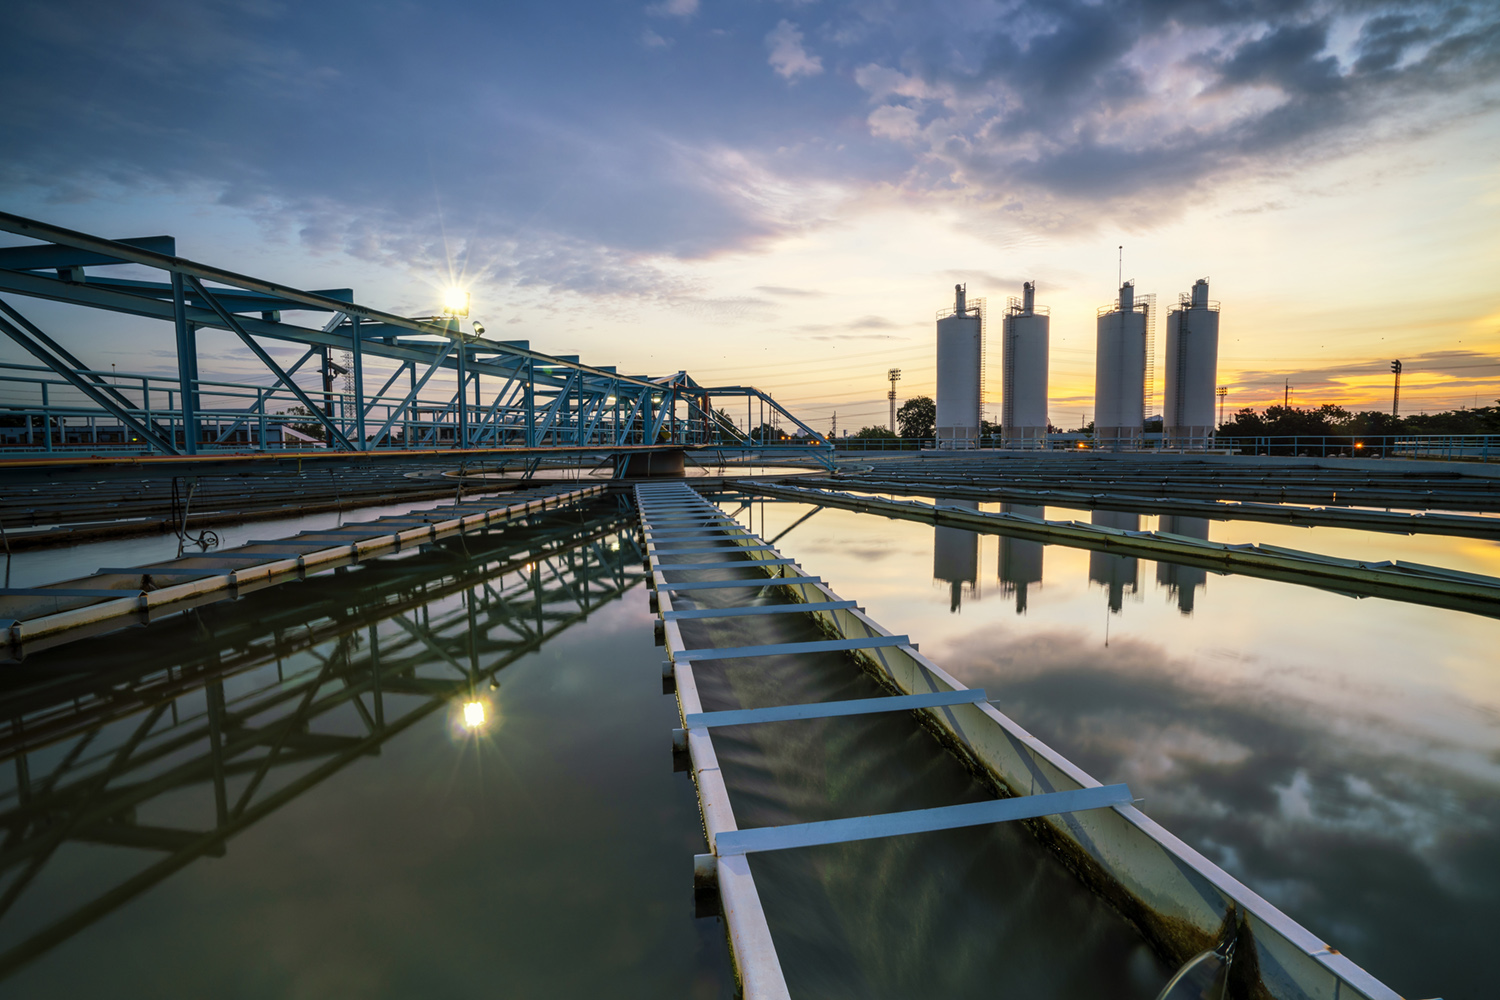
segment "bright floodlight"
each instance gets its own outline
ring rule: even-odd
[[[483,703],[479,701],[472,701],[464,704],[463,709],[463,718],[465,727],[469,729],[477,729],[484,725],[485,719],[485,708]]]
[[[467,316],[470,308],[470,294],[466,291],[457,287],[447,289],[444,296],[444,312],[449,315],[460,316]]]

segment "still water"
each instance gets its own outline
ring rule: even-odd
[[[631,514],[612,501],[479,533],[39,654],[8,668],[0,684],[0,825],[0,996],[447,997],[731,997],[735,989],[721,922],[694,914],[689,858],[705,849],[690,780],[672,772],[666,732],[678,723],[673,700],[662,696]],[[967,683],[1103,781],[1128,781],[1148,813],[1407,996],[1488,996],[1485,960],[1500,894],[1500,623],[1477,616],[803,505],[758,502],[739,516]],[[1169,973],[1124,923],[1014,826],[768,854],[752,862],[795,997],[1152,996]],[[969,801],[987,794],[907,716],[730,728],[715,737],[743,826]],[[1351,555],[1497,572],[1495,543],[1051,510],[1034,513]],[[869,696],[869,681],[836,655],[799,666],[769,663],[704,671],[703,692],[714,708]],[[100,544],[27,561],[26,573],[63,579],[127,557]],[[246,538],[286,534],[261,523]],[[108,544],[162,547],[162,538]]]
[[[0,922],[0,995],[20,997],[730,997],[734,979],[718,920],[694,917],[689,858],[704,848],[692,785],[671,767],[667,735],[676,718],[672,699],[664,698],[630,519],[611,503],[584,515],[565,511],[201,609],[195,613],[45,652],[9,668],[2,696],[7,721],[23,714],[26,727],[6,733],[0,813],[6,832]],[[484,721],[468,729],[464,708],[478,704]]]
[[[1128,781],[1147,813],[1406,996],[1493,996],[1492,943],[1500,879],[1500,620],[1380,599],[1357,599],[1311,588],[801,504],[756,502],[738,516],[846,598],[857,598],[885,627],[921,642],[922,651],[970,685],[985,688],[998,707],[1106,783]],[[1176,519],[1159,528],[1218,541],[1258,541],[1375,560],[1398,558],[1478,572],[1500,573],[1500,546],[1493,542]],[[1155,517],[1020,507],[1021,514],[1156,529]]]

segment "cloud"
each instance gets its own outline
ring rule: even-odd
[[[646,12],[652,16],[689,18],[695,15],[699,9],[699,0],[662,0],[662,2],[651,5],[646,8]]]
[[[826,293],[820,291],[781,286],[757,286],[754,290],[767,294],[785,297],[823,297]]]
[[[1241,371],[1232,384],[1236,390],[1274,390],[1279,393],[1288,377],[1299,399],[1305,399],[1307,393],[1334,390],[1350,390],[1362,388],[1351,384],[1372,378],[1389,379],[1389,359],[1349,362],[1313,368],[1281,369],[1249,369]],[[1409,380],[1429,376],[1443,376],[1444,382],[1426,383],[1425,387],[1450,386],[1461,390],[1466,384],[1477,388],[1500,381],[1500,355],[1464,350],[1444,350],[1403,357],[1403,377]]]
[[[800,76],[813,76],[824,72],[821,59],[808,53],[803,45],[803,35],[793,23],[783,19],[766,37],[766,44],[770,51],[768,62],[779,75],[790,81]]]
[[[1025,281],[1034,279],[1002,276],[980,270],[950,269],[937,274],[960,283],[972,283],[979,287],[969,290],[974,294],[999,294],[1003,292],[1013,292],[1019,294]]]
[[[648,28],[643,30],[641,37],[641,43],[648,48],[666,48],[671,46],[671,41],[661,36],[651,29]]]
[[[897,50],[860,65],[853,77],[869,98],[866,126],[872,138],[900,145],[915,157],[908,184],[933,190],[952,189],[994,205],[1022,206],[1021,216],[1031,225],[1053,225],[1105,207],[1128,213],[1170,192],[1180,196],[1232,175],[1278,171],[1457,117],[1492,100],[1500,74],[1500,16],[1491,8],[1440,0],[1400,5],[1377,2],[1341,10],[1336,18],[1311,0],[1254,0],[1241,4],[1205,4],[1190,0],[1117,0],[1105,2],[1023,0],[1004,18],[978,28],[960,18],[897,12],[883,28],[890,36],[905,35]]]

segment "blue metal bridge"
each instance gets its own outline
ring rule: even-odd
[[[351,288],[304,290],[180,258],[172,236],[110,240],[0,212],[0,230],[37,242],[0,250],[0,332],[24,350],[30,361],[0,361],[0,460],[119,455],[180,457],[315,450],[346,453],[457,452],[469,456],[520,456],[531,471],[547,455],[599,456],[624,471],[632,453],[707,451],[709,459],[831,460],[832,444],[762,392],[748,385],[703,386],[683,371],[663,376],[637,375],[533,350],[527,342],[490,339],[480,323],[465,324],[466,305],[432,318],[407,318],[358,304]],[[88,364],[66,336],[50,334],[16,308],[10,295],[166,322],[173,330],[175,369],[166,373],[110,370]],[[214,377],[198,341],[204,330],[225,332],[236,340],[234,372]],[[159,273],[160,281],[118,276],[120,265],[139,265]],[[283,365],[268,347],[289,344],[301,353]],[[240,373],[246,360],[264,371],[258,379]],[[753,432],[784,424],[787,435]]]

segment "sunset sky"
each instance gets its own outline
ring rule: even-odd
[[[454,3],[86,2],[11,0],[0,13],[0,208],[111,238],[172,233],[182,256],[304,287],[353,286],[360,302],[410,315],[432,313],[450,281],[467,285],[490,334],[642,374],[687,370],[704,383],[752,383],[771,392],[820,431],[884,422],[887,367],[902,367],[901,398],[933,391],[934,317],[960,281],[991,310],[990,417],[999,410],[998,314],[1028,279],[1052,314],[1051,418],[1067,428],[1092,415],[1095,310],[1114,299],[1120,245],[1125,277],[1166,306],[1203,276],[1222,305],[1220,376],[1231,408],[1280,401],[1289,379],[1295,403],[1390,407],[1389,359],[1404,359],[1403,411],[1491,404],[1500,394],[1500,8],[1492,4],[1193,0],[866,2]],[[172,364],[146,341],[79,313],[56,313],[51,332],[88,349],[92,364],[165,372]],[[225,355],[216,371],[252,365]]]

